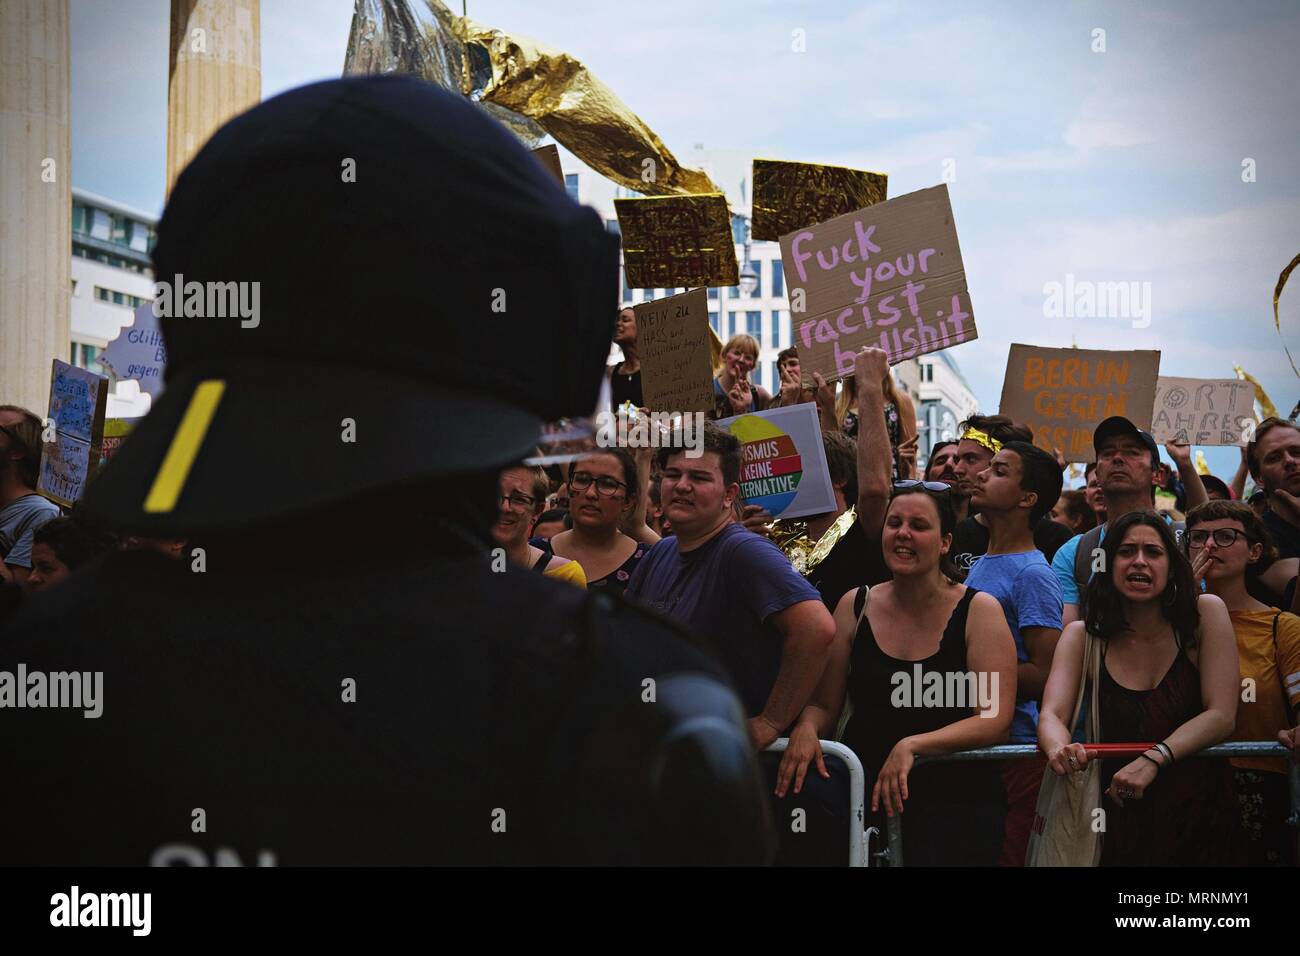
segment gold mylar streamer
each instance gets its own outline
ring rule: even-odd
[[[1263,418],[1278,416],[1277,410],[1260,383],[1240,366],[1234,363],[1233,368],[1239,379],[1247,381],[1253,385],[1255,392],[1255,401],[1259,405]]]
[[[1297,254],[1285,269],[1280,274],[1273,297],[1273,305],[1275,320],[1275,327],[1281,337],[1279,311],[1279,303],[1280,295],[1292,271],[1300,264],[1300,254]],[[1297,370],[1294,361],[1284,341],[1284,348],[1294,371],[1300,377],[1300,370]]]
[[[619,185],[647,195],[672,195],[720,192],[705,173],[682,166],[652,130],[575,57],[530,39],[480,25],[466,18],[454,18],[457,34],[469,51],[462,76],[462,92],[532,119],[592,169]],[[430,6],[441,6],[438,0],[427,0]]]
[[[428,12],[417,16],[408,0],[356,0],[344,69],[344,74],[400,72],[413,73],[479,102],[520,136],[530,148],[537,146],[543,129],[595,171],[618,184],[648,196],[720,192],[705,173],[681,165],[654,132],[576,58],[524,37],[513,36],[453,14],[440,0],[423,0]]]
[[[762,159],[753,159],[752,237],[757,240],[778,240],[782,236],[886,200],[888,179],[886,174],[835,166]]]
[[[414,8],[405,0],[356,0],[343,71],[343,76],[394,73],[419,76],[451,92],[461,93],[461,77],[465,70],[466,46],[456,35],[454,17],[443,4],[428,4]],[[504,125],[529,148],[535,148],[547,133],[532,120],[490,103],[479,103],[483,108]]]

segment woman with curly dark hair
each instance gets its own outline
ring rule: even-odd
[[[1237,646],[1229,614],[1220,598],[1197,592],[1190,566],[1162,518],[1152,513],[1132,512],[1113,522],[1103,544],[1106,573],[1096,573],[1088,589],[1086,620],[1070,623],[1061,637],[1046,687],[1039,724],[1039,741],[1053,771],[1061,776],[1084,770],[1089,760],[1084,744],[1072,742],[1070,723],[1081,686],[1087,641],[1099,641],[1098,703],[1101,743],[1154,743],[1139,757],[1103,760],[1101,774],[1104,816],[1101,861],[1102,866],[1223,865],[1245,862],[1229,766],[1222,760],[1191,760],[1192,755],[1227,738],[1234,729],[1239,690]]]

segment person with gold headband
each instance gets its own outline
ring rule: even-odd
[[[1027,426],[1017,425],[1009,418],[999,415],[974,415],[962,423],[954,469],[957,483],[954,489],[960,519],[955,529],[952,552],[954,562],[961,571],[968,572],[979,557],[988,551],[990,537],[988,521],[971,506],[971,497],[975,490],[977,476],[989,468],[996,454],[1009,442],[1023,442],[1033,444],[1033,434]],[[1034,545],[1050,564],[1059,547],[1072,537],[1070,530],[1044,516],[1033,527]]]

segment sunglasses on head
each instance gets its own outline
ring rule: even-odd
[[[948,484],[940,482],[925,481],[914,479],[895,481],[893,487],[894,492],[906,491],[920,489],[938,494],[950,492],[951,488]]]

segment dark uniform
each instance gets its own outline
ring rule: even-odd
[[[154,552],[117,553],[26,604],[0,636],[0,674],[29,706],[0,709],[6,782],[0,789],[0,864],[222,864],[758,863],[771,859],[770,818],[738,704],[716,662],[677,626],[625,603],[492,562],[486,538],[498,470],[535,444],[541,420],[593,409],[612,326],[617,250],[594,214],[572,203],[526,151],[481,111],[418,80],[388,78],[321,83],[265,102],[221,129],[179,179],[159,227],[158,280],[262,280],[260,317],[164,317],[169,357],[166,392],[88,491],[84,510],[122,532],[190,539],[181,562]],[[87,675],[81,707],[49,708],[55,673]],[[504,353],[483,336],[497,287],[509,298],[496,320],[518,346]],[[339,180],[342,159],[355,161],[355,181]]]

